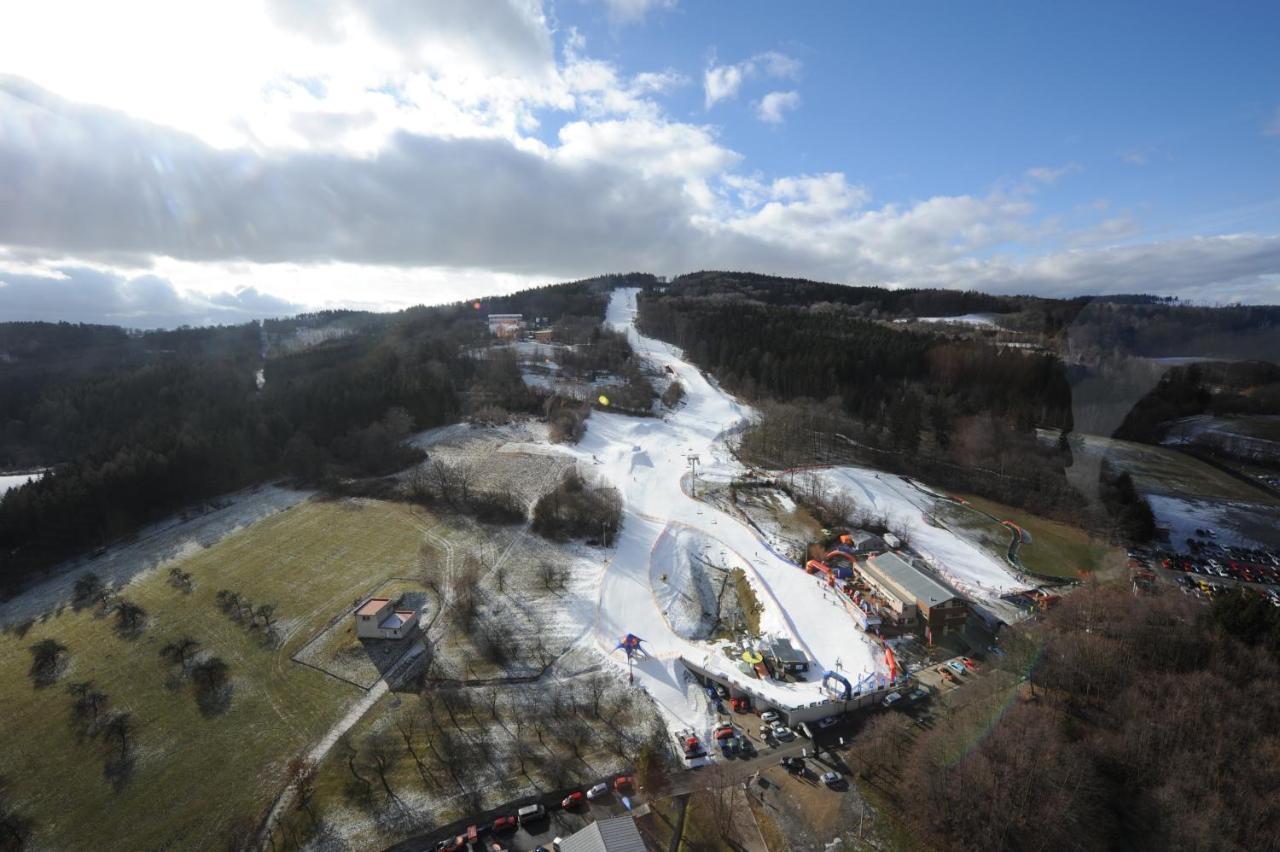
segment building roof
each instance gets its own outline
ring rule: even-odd
[[[646,848],[633,818],[625,815],[594,822],[562,841],[560,845],[561,852],[645,852]]]
[[[785,638],[779,637],[770,641],[769,646],[773,656],[783,663],[805,663],[809,661],[805,654],[792,646],[789,640]]]
[[[888,552],[870,558],[866,561],[864,570],[906,602],[914,602],[918,605],[930,608],[960,596],[951,589],[914,567],[896,553]]]
[[[356,611],[356,616],[370,616],[378,614],[390,601],[388,598],[371,598],[359,607]]]
[[[403,626],[412,620],[417,614],[412,611],[394,611],[378,624],[379,628],[395,629]]]

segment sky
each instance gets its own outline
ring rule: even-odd
[[[988,2],[709,3],[690,0],[315,0],[123,1],[19,0],[0,7],[0,318],[105,322],[140,327],[227,322],[333,307],[389,309],[453,301],[610,272],[645,271],[667,276],[703,269],[747,270],[863,285],[954,288],[1050,296],[1148,292],[1207,303],[1280,303],[1280,6],[1271,3],[1047,4]]]

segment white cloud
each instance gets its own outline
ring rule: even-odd
[[[1060,166],[1042,166],[1030,168],[1026,172],[1026,176],[1032,180],[1044,184],[1052,184],[1065,175],[1081,172],[1082,168],[1078,163],[1070,162]]]
[[[150,273],[129,277],[115,272],[80,266],[64,266],[51,269],[42,274],[8,272],[0,267],[0,315],[11,321],[74,321],[111,324],[142,328],[241,323],[260,318],[297,314],[303,306],[259,291],[253,287],[204,293],[180,291],[167,279]]]
[[[797,91],[774,91],[765,95],[756,105],[756,113],[759,119],[769,124],[779,124],[783,122],[786,112],[793,111],[800,106],[800,97]]]
[[[762,76],[777,79],[797,79],[802,69],[800,61],[777,51],[766,51],[738,63],[717,66],[713,58],[704,73],[704,108],[709,109],[718,101],[736,98],[744,81]]]
[[[761,69],[766,76],[778,79],[798,79],[802,69],[802,64],[799,60],[777,51],[767,51],[753,57],[752,63]]]
[[[672,118],[661,98],[689,80],[673,68],[632,74],[590,55],[580,33],[563,31],[561,53],[539,3],[490,3],[473,18],[433,3],[410,10],[391,0],[303,2],[232,0],[215,13],[160,4],[83,10],[66,46],[75,63],[46,48],[66,31],[67,8],[53,1],[22,8],[22,27],[0,29],[0,56],[19,77],[0,77],[0,312],[67,309],[67,316],[182,322],[216,320],[302,305],[370,307],[433,303],[624,268],[673,273],[700,268],[738,268],[848,282],[1055,292],[1138,290],[1191,293],[1198,282],[1253,300],[1280,298],[1280,248],[1275,237],[1248,236],[1117,247],[1140,232],[1127,212],[1076,211],[1095,220],[1071,229],[1040,215],[1033,202],[1078,165],[1036,166],[1012,188],[886,204],[844,173],[760,175],[712,128]],[[704,68],[706,106],[737,97],[751,83],[798,78],[800,62],[772,50],[741,62]],[[754,106],[764,120],[781,119],[800,97],[789,88],[764,94]],[[164,43],[134,27],[134,13],[152,13]]]
[[[670,10],[677,6],[678,0],[603,0],[608,8],[610,20],[616,24],[630,24],[642,21],[652,12],[656,10]]]
[[[709,109],[719,101],[736,97],[744,78],[744,68],[740,65],[716,66],[712,65],[706,69],[704,76],[705,107]]]

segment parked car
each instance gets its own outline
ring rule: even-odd
[[[796,734],[788,727],[779,723],[775,723],[771,729],[773,736],[780,741],[789,741],[795,738]]]
[[[917,687],[905,696],[906,703],[912,705],[917,704],[930,698],[930,692],[926,689],[922,687]]]
[[[834,716],[829,716],[819,720],[817,723],[819,729],[826,729],[838,723],[838,718]]]
[[[605,796],[609,793],[609,787],[604,783],[598,783],[590,788],[585,795],[588,800],[593,801]]]
[[[568,810],[580,807],[585,801],[585,797],[582,791],[573,791],[561,801],[562,809]]]
[[[890,708],[902,699],[901,693],[894,691],[885,696],[881,703],[883,707]]]
[[[634,789],[634,776],[627,774],[616,776],[613,783],[613,789],[617,792],[621,793]]]
[[[789,756],[783,757],[780,761],[780,765],[789,772],[793,774],[799,773],[803,771],[805,767],[805,763],[802,758]]]
[[[752,742],[744,736],[737,737],[737,750],[744,758],[748,758],[754,756],[756,752],[755,748]]]
[[[541,804],[532,804],[520,808],[517,812],[517,817],[519,824],[523,826],[535,821],[545,818],[547,814],[545,806]]]
[[[731,724],[724,724],[717,727],[713,734],[714,738],[718,740],[722,740],[735,736],[735,727]]]
[[[951,660],[946,663],[947,667],[957,674],[962,675],[966,673],[967,669],[963,664],[955,660]]]
[[[821,781],[829,787],[833,787],[839,784],[843,777],[838,773],[834,771],[826,771],[821,776]]]
[[[512,830],[518,827],[518,821],[515,815],[498,816],[494,821],[492,827],[492,832],[497,833]]]
[[[769,723],[776,722],[779,718],[778,713],[772,710],[767,710],[762,712],[760,717],[763,722]]]

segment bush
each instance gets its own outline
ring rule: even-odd
[[[558,486],[539,499],[534,509],[532,528],[534,532],[553,540],[582,539],[599,542],[607,546],[612,544],[621,523],[621,494],[610,486],[585,482],[576,469],[571,469]]]
[[[471,496],[468,507],[472,515],[480,522],[500,524],[516,524],[523,523],[527,516],[526,507],[515,494],[507,493],[479,493]]]
[[[661,400],[666,407],[671,408],[677,405],[685,397],[685,392],[682,384],[678,381],[673,381],[662,395]]]

